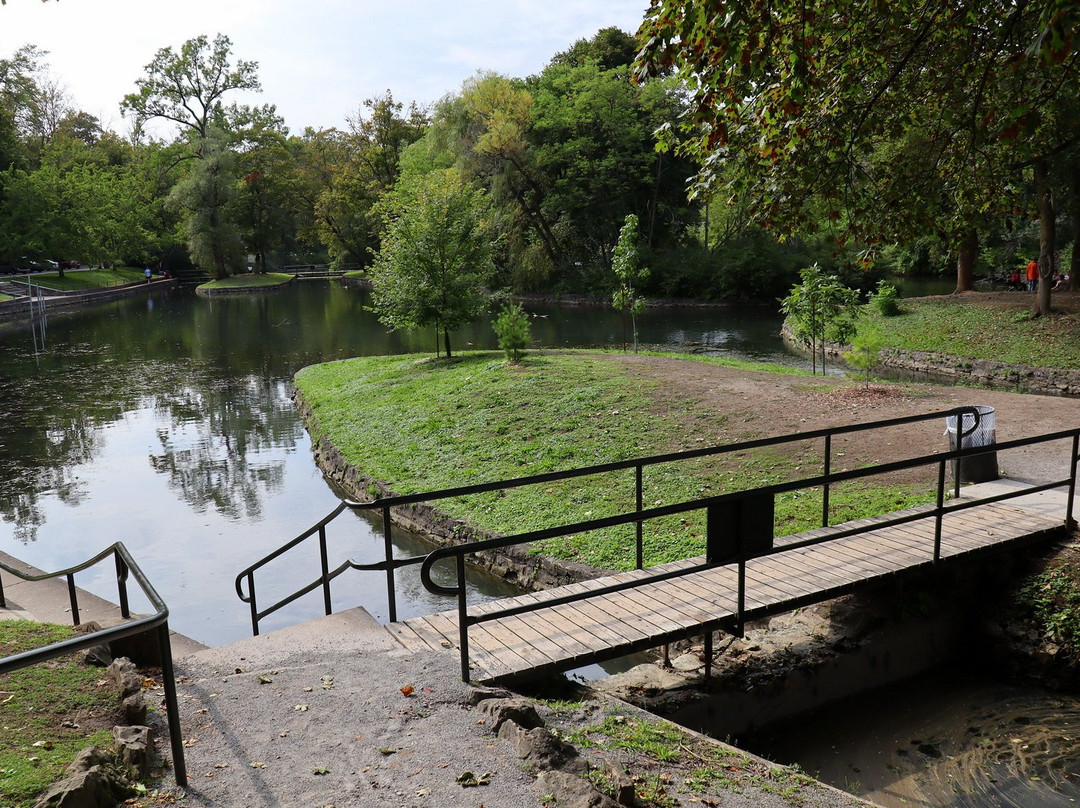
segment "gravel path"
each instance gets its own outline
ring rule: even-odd
[[[492,733],[489,714],[469,704],[470,688],[461,682],[456,652],[414,654],[405,650],[363,610],[352,610],[183,658],[176,663],[189,785],[181,803],[188,806],[399,806],[405,808],[507,808],[552,805],[549,783],[538,783],[536,767],[521,760],[514,743]],[[687,732],[685,766],[665,766],[662,776],[657,761],[618,749],[608,757],[644,781],[663,777],[669,793],[678,792],[704,753],[720,755],[715,800],[700,790],[692,802],[729,808],[785,808],[793,803],[783,793],[798,793],[799,804],[808,808],[855,808],[866,803],[785,769]],[[598,701],[575,720],[552,718],[551,727],[565,730],[602,720],[609,711],[670,725],[626,705]],[[180,797],[181,790],[166,783],[142,804],[167,804]],[[591,769],[602,769],[604,756],[594,749],[582,751]],[[601,806],[615,804],[563,799],[558,806]],[[486,785],[464,786],[458,782],[467,771]],[[167,734],[158,732],[158,745],[167,748]]]

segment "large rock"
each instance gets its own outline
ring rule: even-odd
[[[528,700],[511,698],[507,699],[494,698],[481,701],[478,709],[492,717],[490,727],[492,731],[497,733],[505,722],[510,721],[525,729],[530,729],[543,726],[543,721],[539,716],[534,706]]]
[[[113,728],[114,745],[117,763],[128,777],[136,782],[145,779],[149,776],[152,763],[152,746],[150,742],[149,727],[143,726],[119,726]]]
[[[142,678],[134,664],[128,658],[119,658],[114,660],[107,670],[107,679],[120,693],[122,699],[134,693],[141,692]]]
[[[105,766],[95,765],[89,769],[72,775],[51,786],[35,805],[35,808],[112,808],[130,795],[131,790],[127,783],[118,775]]]
[[[545,771],[539,775],[537,783],[541,793],[554,795],[555,804],[562,808],[619,808],[619,804],[599,791],[587,779],[559,771]]]

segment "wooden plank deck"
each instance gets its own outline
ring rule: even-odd
[[[737,567],[730,565],[690,573],[661,582],[644,582],[636,588],[473,625],[469,630],[470,670],[472,681],[492,681],[529,673],[538,674],[569,669],[735,625],[737,594]],[[788,611],[933,565],[934,518],[928,518],[898,526],[872,529],[865,533],[755,559],[747,563],[745,619],[752,619]],[[950,563],[982,553],[1049,538],[1063,533],[1063,521],[1004,503],[992,503],[945,516],[942,526],[941,561]],[[519,604],[539,604],[572,593],[591,591],[618,582],[635,580],[705,562],[702,557],[614,575],[469,607],[469,615],[489,613]],[[407,649],[458,649],[458,613],[454,610],[391,624],[386,627]],[[871,526],[899,513],[777,539],[778,547],[860,524]]]

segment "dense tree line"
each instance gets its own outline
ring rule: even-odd
[[[1011,270],[1041,243],[1047,264],[1058,251],[1070,257],[1080,178],[1074,146],[1072,18],[1056,0],[979,11],[974,4],[912,1],[897,5],[682,2],[654,0],[639,37],[609,28],[556,54],[538,75],[520,78],[480,72],[430,109],[400,102],[390,93],[362,102],[346,127],[289,133],[274,107],[230,104],[234,89],[258,90],[258,65],[235,57],[228,37],[200,37],[160,50],[120,103],[131,130],[123,138],[75,107],[48,70],[47,55],[30,45],[0,61],[0,264],[70,258],[89,263],[194,264],[214,276],[320,261],[364,269],[376,266],[384,242],[400,250],[408,189],[459,183],[473,203],[491,288],[522,292],[610,295],[619,285],[612,263],[626,217],[636,217],[638,260],[651,269],[634,291],[649,297],[777,299],[797,278],[799,269],[815,263],[868,290],[877,280],[868,269],[939,272],[959,262],[958,287],[967,288],[976,272]],[[156,119],[176,128],[170,139],[150,136]]]

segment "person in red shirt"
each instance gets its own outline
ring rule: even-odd
[[[1036,260],[1032,260],[1027,266],[1026,275],[1029,291],[1035,291],[1038,283],[1039,273],[1038,264]]]

